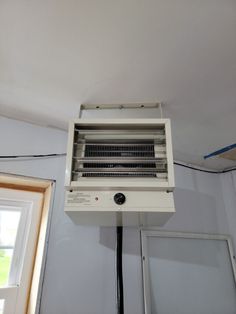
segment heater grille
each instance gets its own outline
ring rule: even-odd
[[[125,157],[123,158],[130,157],[153,157],[155,156],[154,149],[154,144],[137,144],[131,143],[126,145],[120,144],[121,145],[114,144],[110,144],[93,145],[87,144],[85,150],[85,157]]]
[[[84,140],[76,143],[75,153],[73,157],[74,163],[73,176],[76,181],[80,177],[157,177],[163,178],[166,173],[167,175],[167,162],[166,158],[158,157],[155,151],[155,145],[165,145],[165,139],[158,142],[154,140],[114,140],[110,141],[106,140],[92,142]]]

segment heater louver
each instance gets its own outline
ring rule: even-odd
[[[155,158],[155,145],[154,141],[132,141],[126,141],[122,143],[120,140],[113,140],[113,142],[105,141],[94,143],[86,142],[82,144],[78,151],[78,143],[76,143],[77,147],[73,156],[74,162],[74,168],[73,173],[75,180],[81,173],[83,177],[156,177],[158,173],[166,173],[167,171],[165,158]],[[84,148],[84,157],[80,159],[77,155],[81,155]]]

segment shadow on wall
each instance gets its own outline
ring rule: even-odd
[[[189,264],[206,266],[211,267],[219,267],[220,263],[219,264],[220,253],[224,254],[224,247],[222,247],[222,241],[214,241],[214,245],[209,245],[213,240],[200,239],[172,238],[171,242],[165,238],[152,238],[152,237],[148,239],[148,247],[149,257],[157,258],[164,261],[171,261],[169,262],[177,261],[183,263],[187,265]],[[189,250],[190,245],[196,249]]]
[[[202,193],[197,191],[192,191],[180,188],[176,188],[174,192],[174,201],[175,199],[176,212],[169,220],[160,230],[168,230],[188,232],[213,233],[218,233],[219,227],[217,217],[217,206],[215,198],[207,194]]]
[[[200,192],[187,190],[187,189],[176,188],[174,192],[175,205],[176,207],[176,212],[163,227],[157,229],[159,230],[178,231],[185,232],[208,233],[218,233],[219,229],[217,217],[217,207],[215,198],[206,194]],[[140,256],[140,247],[139,228],[132,227],[124,227],[124,240],[125,238],[123,249],[124,254],[136,255]],[[112,227],[100,227],[100,236],[99,243],[113,250],[116,248],[116,228]],[[127,233],[129,236],[125,237]]]

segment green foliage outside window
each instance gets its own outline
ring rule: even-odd
[[[9,272],[10,268],[11,258],[5,251],[6,250],[0,250],[0,287],[5,286],[7,284]]]

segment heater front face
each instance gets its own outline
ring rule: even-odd
[[[174,185],[173,172],[173,162],[170,131],[169,120],[136,120],[128,121],[120,120],[88,121],[81,120],[71,124],[70,129],[68,150],[67,167],[66,186],[91,187],[101,189],[102,186],[111,188],[120,186],[132,189],[132,182],[135,189],[139,186],[143,188],[152,186],[155,189],[165,189],[168,187],[171,191]]]
[[[122,213],[155,211],[174,212],[173,200],[172,191],[174,186],[173,169],[173,161],[169,120],[164,119],[132,120],[82,120],[75,121],[70,124],[68,150],[66,176],[66,210],[72,211],[97,212],[117,211]]]

